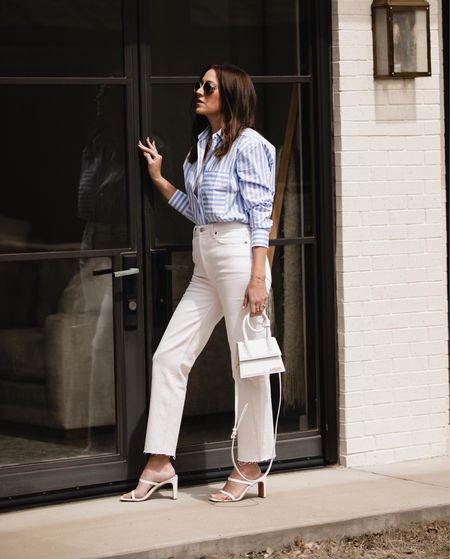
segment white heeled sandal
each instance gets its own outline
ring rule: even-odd
[[[220,499],[210,496],[209,500],[213,502],[236,502],[242,500],[248,490],[252,487],[257,483],[258,485],[258,495],[261,499],[266,497],[266,477],[265,475],[252,481],[248,481],[229,477],[228,481],[234,482],[242,484],[246,486],[242,493],[236,497],[229,492],[221,488],[218,492],[226,495],[230,499]]]
[[[149,490],[143,497],[137,498],[135,495],[135,490],[131,490],[131,498],[126,498],[123,496],[120,497],[120,501],[133,502],[138,502],[146,500],[156,491],[163,486],[168,484],[172,484],[172,499],[177,499],[178,495],[178,476],[177,474],[169,479],[162,482],[149,481],[139,477],[139,481],[150,486]]]

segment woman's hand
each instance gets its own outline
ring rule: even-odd
[[[155,141],[150,142],[148,136],[146,139],[147,147],[139,141],[138,145],[147,161],[148,165],[148,172],[151,179],[156,183],[162,179],[161,171],[162,163],[162,156],[158,152],[156,146]]]
[[[252,277],[249,282],[247,286],[244,298],[243,304],[243,308],[246,308],[249,303],[250,305],[250,316],[254,316],[261,315],[265,309],[267,298],[268,296],[264,279],[254,278]]]

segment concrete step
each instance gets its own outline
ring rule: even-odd
[[[98,558],[163,559],[170,557],[186,559],[216,553],[257,551],[270,547],[275,549],[290,544],[298,537],[311,541],[333,537],[354,536],[413,521],[449,519],[449,457],[440,457],[365,468],[326,467],[287,473],[271,474],[268,479],[268,495],[266,499],[257,498],[253,487],[242,502],[213,504],[206,497],[222,483],[180,488],[178,500],[172,501],[170,488],[163,489],[150,500],[139,503],[120,503],[118,495],[2,513],[0,525],[0,558],[9,559],[90,559]]]

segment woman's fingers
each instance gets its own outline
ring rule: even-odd
[[[246,308],[248,304],[248,294],[247,289],[244,296],[243,304],[242,308]]]
[[[149,147],[145,146],[139,139],[138,146],[144,154],[148,154],[152,156],[152,158],[156,158],[156,157],[160,156],[156,148],[156,145],[154,141],[150,142],[149,138],[147,137],[146,141]]]

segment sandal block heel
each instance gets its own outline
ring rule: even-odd
[[[175,500],[178,498],[178,475],[176,475],[172,478],[171,482],[172,486],[172,499]]]
[[[266,479],[263,480],[258,482],[258,496],[261,498],[265,498],[267,494],[266,491]]]
[[[139,478],[139,481],[149,486],[149,490],[147,492],[143,497],[137,498],[135,494],[135,490],[131,490],[131,497],[120,496],[120,501],[135,502],[139,502],[144,501],[150,498],[153,493],[164,486],[170,484],[172,485],[172,499],[178,499],[178,476],[176,473],[174,476],[166,480],[161,482],[157,482],[146,480],[142,478]]]
[[[258,495],[261,499],[266,497],[266,477],[260,478],[250,481],[243,480],[230,477],[229,476],[228,481],[229,481],[241,484],[245,486],[244,490],[243,490],[239,496],[235,496],[228,492],[222,489],[219,490],[219,493],[226,495],[229,499],[219,499],[215,498],[211,495],[209,498],[210,501],[215,502],[219,502],[223,503],[230,502],[236,502],[242,500],[245,495],[250,488],[257,484],[258,486]]]

